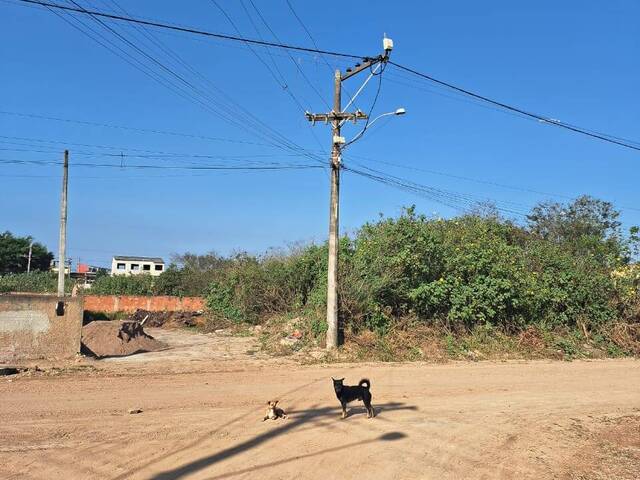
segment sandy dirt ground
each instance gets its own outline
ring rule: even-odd
[[[509,479],[640,479],[640,362],[631,359],[584,362],[522,362],[494,363],[301,365],[260,355],[253,339],[161,331],[151,333],[172,346],[164,351],[98,361],[81,360],[57,370],[0,378],[0,478],[5,479]],[[355,383],[363,376],[371,379],[376,418],[368,420],[361,404],[352,404],[348,419],[340,420],[339,406],[332,389],[331,376],[346,377],[346,383]],[[287,420],[262,421],[265,402],[277,398],[290,416]],[[141,409],[142,413],[130,414],[128,409]]]

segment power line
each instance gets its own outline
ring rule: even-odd
[[[315,49],[252,39],[245,39],[241,37],[230,35],[210,32],[197,29],[184,27],[157,22],[111,14],[102,12],[83,9],[46,2],[35,0],[16,0],[21,2],[80,13],[98,16],[115,20],[128,22],[189,33],[228,40],[244,42],[262,46],[316,53],[320,53],[333,56],[356,59],[360,59],[360,56],[342,53]]]
[[[250,42],[245,42],[254,55],[267,69],[277,84],[281,87],[284,92],[288,94],[293,101],[302,111],[304,114],[307,110],[288,86],[284,78],[274,61],[274,65],[282,78],[282,84],[281,82],[265,60],[253,49]],[[236,24],[230,16],[216,0],[210,0],[221,12],[241,38],[244,38]],[[322,149],[322,145],[313,132],[312,134],[315,140]]]
[[[345,148],[346,147],[352,144],[357,140],[364,135],[370,124],[371,120],[371,116],[376,105],[378,100],[381,89],[382,83],[382,75],[386,67],[382,66],[380,71],[377,75],[379,80],[375,95],[367,116],[367,119],[363,128],[352,140],[345,144]],[[375,75],[372,71],[372,75]]]
[[[184,32],[193,34],[206,36],[270,47],[316,53],[340,57],[357,59],[364,58],[361,56],[338,52],[296,46],[272,42],[263,41],[216,33],[173,25],[100,12],[66,6],[35,0],[17,0],[23,3],[33,4],[111,19]],[[524,110],[473,92],[436,78],[391,61],[389,63],[400,69],[450,89],[510,111],[538,120],[547,124],[552,125],[586,136],[634,150],[640,151],[640,147],[633,145],[636,141],[630,142],[620,140],[620,137],[594,131],[556,120],[550,117],[530,112]]]
[[[129,175],[107,176],[90,176],[70,174],[70,178],[77,179],[115,180],[130,179],[148,179],[150,180],[160,178],[172,178],[187,177],[191,178],[196,177],[203,177],[207,174],[194,174],[172,175]],[[36,178],[43,179],[62,178],[60,174],[44,175],[16,174],[0,174],[0,177],[5,178],[25,178],[32,179]]]
[[[445,89],[439,90],[436,85],[430,88],[426,87],[427,83],[423,79],[415,78],[410,78],[398,75],[392,71],[386,73],[387,81],[393,83],[424,92],[436,95],[456,101],[461,102],[489,110],[496,111],[505,114],[513,116],[517,118],[539,123],[537,120],[518,114],[518,113],[502,109],[493,105],[469,97],[457,92],[445,93]],[[414,83],[405,83],[409,81]]]
[[[125,130],[140,133],[148,133],[160,135],[174,136],[190,138],[210,141],[214,141],[234,143],[261,146],[274,147],[270,144],[218,137],[214,137],[196,134],[192,134],[167,130],[148,129],[121,125],[97,122],[48,116],[36,114],[7,111],[0,111],[0,114],[53,121],[63,122],[96,127],[100,127]]]
[[[286,54],[305,81],[311,88],[325,105],[329,105],[324,98],[305,74],[303,69],[299,66],[297,61],[293,58],[288,50],[285,50]],[[253,8],[266,28],[271,32],[276,41],[280,42],[281,41],[266,21],[260,11],[252,0],[249,0]],[[240,0],[241,5],[254,28],[260,40],[263,40],[259,30],[243,0]],[[277,63],[271,53],[270,49],[266,49],[267,53],[269,56],[276,69],[280,74],[285,84],[287,84],[286,79],[278,67]],[[310,125],[310,131],[316,143],[319,145],[320,149],[324,151],[324,148],[317,136],[314,129]],[[309,107],[311,104],[305,101]],[[289,93],[293,96],[293,91]],[[302,112],[306,114],[306,109]]]
[[[348,158],[357,158],[381,164],[404,169],[457,179],[487,185],[494,186],[506,189],[550,197],[554,197],[569,200],[575,200],[577,196],[542,191],[515,185],[501,183],[489,180],[480,179],[461,175],[453,174],[435,170],[418,167],[392,162],[375,159],[358,155],[349,155]],[[623,210],[640,211],[640,208],[621,205],[618,207]],[[361,167],[368,168],[362,162],[351,161],[349,162]]]
[[[283,162],[258,160],[251,156],[229,156],[207,155],[148,155],[117,153],[85,152],[81,151],[74,151],[74,156],[87,157],[98,157],[119,159],[121,163],[121,167],[126,166],[122,163],[127,159],[133,158],[138,159],[183,162],[187,159],[191,159],[187,164],[196,165],[202,165],[201,161],[206,161],[205,164],[211,164],[211,160],[217,160],[216,165],[242,165],[284,166],[291,167],[305,165],[300,163],[288,162]],[[59,150],[18,149],[12,148],[0,148],[0,151],[22,152],[35,153],[44,153],[46,154],[59,153]],[[324,167],[319,165],[320,169]]]
[[[33,118],[51,121],[55,121],[95,127],[101,127],[124,130],[139,133],[147,133],[161,135],[184,137],[202,140],[226,142],[269,147],[296,152],[300,155],[320,162],[321,157],[310,152],[297,150],[293,147],[289,148],[285,146],[275,145],[271,143],[263,143],[246,141],[219,137],[212,137],[196,134],[190,134],[181,132],[140,128],[113,124],[49,116],[27,113],[4,111],[0,110],[0,114],[29,118]]]
[[[289,90],[285,82],[280,81],[275,73],[268,64],[251,46],[251,42],[246,42],[247,45],[258,60],[262,63],[273,78],[283,91],[287,93],[303,112],[306,110],[305,108],[295,95]],[[220,11],[238,34],[238,35],[242,35],[239,29],[233,20],[229,15],[216,0],[210,0]],[[238,38],[245,39],[241,36]]]
[[[130,40],[103,22],[98,16],[94,15],[85,9],[73,0],[69,0],[75,5],[83,11],[89,14],[91,18],[122,41],[141,55],[186,86],[205,100],[212,101],[217,104],[218,111],[217,112],[207,103],[201,99],[195,96],[190,97],[197,103],[205,107],[206,110],[213,110],[213,113],[219,116],[229,122],[241,128],[246,128],[243,123],[226,116],[221,111],[223,110],[219,102],[207,96],[196,86],[174,70],[164,64],[135,44]]]
[[[139,26],[134,24],[135,28],[144,34],[153,41],[153,43],[159,46],[163,52],[167,53],[170,57],[175,59],[188,70],[211,86],[219,92],[226,96],[226,94],[217,87],[207,78],[181,58],[178,54],[174,53],[169,47],[165,47],[160,40],[157,40],[153,34],[147,31],[147,27],[143,26]],[[276,69],[280,75],[284,78],[278,68],[269,49],[266,50],[272,60]],[[128,15],[128,12],[118,5],[114,0],[110,0],[119,10]],[[246,9],[243,2],[242,7]],[[240,107],[243,111],[242,107]]]
[[[70,0],[83,12],[88,12],[91,18],[139,54],[177,79],[195,93],[184,92],[181,85],[167,85],[161,81],[159,82],[182,97],[186,95],[209,112],[219,116],[228,122],[246,131],[249,125],[259,137],[266,138],[274,146],[283,149],[302,152],[308,157],[322,163],[319,157],[313,155],[258,119],[231,99],[231,103],[235,104],[236,108],[230,107],[213,98],[206,95],[197,87],[182,76],[140,48],[124,36],[107,25],[99,18],[91,13],[73,0]],[[251,118],[241,117],[236,109],[243,111]],[[215,103],[216,107],[211,107],[210,102]],[[176,92],[175,87],[181,91]]]
[[[475,198],[469,195],[437,188],[420,184],[375,170],[371,169],[366,169],[370,171],[359,170],[345,165],[344,169],[355,174],[398,189],[423,197],[454,209],[460,211],[471,209],[480,205],[487,200],[491,200],[497,210],[522,217],[526,217],[526,213],[509,207],[501,206],[495,200]],[[514,202],[499,202],[506,203],[528,207]]]
[[[369,161],[395,167],[421,172],[467,181],[483,184],[490,185],[513,190],[541,195],[557,197],[572,200],[576,198],[568,195],[567,195],[544,192],[523,187],[514,186],[487,180],[483,180],[461,175],[452,174],[434,170],[421,168],[397,163],[373,159],[368,157],[358,156],[352,155],[352,157],[360,158]],[[362,166],[366,166],[359,162],[353,162],[356,164]]]
[[[192,170],[277,170],[300,169],[321,169],[326,168],[320,165],[278,165],[256,166],[237,166],[217,165],[195,166],[169,165],[151,165],[129,164],[124,165],[114,164],[106,164],[79,162],[73,162],[72,167],[99,167],[124,169],[128,168],[139,169],[169,169]],[[61,161],[4,159],[0,159],[0,163],[11,164],[54,165],[62,165]]]
[[[293,15],[306,33],[309,38],[317,51],[319,48],[309,28],[305,24],[297,13],[292,5],[289,0],[286,0],[288,7]],[[332,73],[337,69],[329,63],[323,54],[319,54],[319,56]],[[347,95],[353,104],[353,97],[349,91],[343,86],[342,89]],[[357,104],[353,106],[357,108]]]
[[[295,59],[291,55],[288,50],[285,50],[289,57],[292,62],[298,71],[305,81],[315,93],[318,97],[325,105],[329,109],[331,108],[328,102],[306,75]],[[276,40],[277,42],[282,43],[278,36],[270,26],[258,8],[253,0],[249,0],[249,1],[259,17],[262,22]]]
[[[0,143],[24,146],[34,146],[39,147],[38,143],[48,143],[95,148],[110,150],[140,152],[148,154],[149,155],[137,155],[135,156],[154,157],[164,156],[167,157],[191,157],[214,158],[238,158],[283,157],[300,157],[305,155],[299,154],[283,154],[279,153],[261,154],[227,155],[221,155],[194,153],[176,152],[169,152],[161,150],[155,150],[116,146],[100,144],[92,144],[72,142],[64,140],[56,140],[42,139],[30,137],[24,137],[0,135],[0,139],[11,139],[29,142],[38,142],[36,143],[24,143],[1,140]]]
[[[504,109],[494,104],[487,103],[482,99],[471,97],[459,91],[451,91],[444,86],[439,84],[434,84],[427,79],[413,75],[409,72],[400,70],[388,72],[389,81],[401,85],[418,90],[474,105],[480,107],[493,110],[538,123],[542,122],[541,120],[524,115],[514,111]],[[640,147],[640,141],[617,136],[575,125],[564,122],[559,122],[561,123],[585,130],[587,132],[600,135],[634,145]],[[558,123],[558,120],[546,116],[551,123]],[[425,87],[427,84],[437,88],[442,88],[442,91],[435,89]],[[453,94],[442,93],[445,91],[449,92]],[[396,80],[395,77],[404,81]]]
[[[107,152],[95,151],[74,151],[74,155],[106,157],[127,158],[174,159],[186,158],[197,159],[238,160],[251,160],[255,163],[265,161],[256,159],[269,158],[294,157],[305,157],[304,155],[296,153],[285,154],[281,153],[275,154],[266,153],[262,154],[227,155],[184,152],[170,152],[159,150],[144,149],[97,144],[78,143],[59,140],[49,140],[25,137],[17,137],[0,135],[0,144],[31,148],[0,148],[0,150],[36,153],[55,153],[60,151],[52,145],[78,146],[108,150]],[[21,140],[19,142],[10,141],[2,139]],[[269,162],[273,164],[280,164],[277,162]],[[44,148],[49,150],[42,150]]]
[[[182,97],[187,98],[186,93],[181,90],[176,88],[153,71],[147,66],[118,45],[111,41],[98,31],[78,18],[67,12],[58,12],[51,8],[47,7],[48,10],[69,25],[94,41],[148,77]]]
[[[253,19],[253,18],[245,4],[244,1],[240,0],[240,3],[255,32],[260,40],[264,40],[256,24]],[[270,59],[272,64],[282,80],[283,84],[284,84],[288,87],[288,83],[282,72],[278,66],[272,53],[270,49],[266,48],[266,52]]]
[[[635,150],[640,151],[640,147],[631,144],[620,140],[616,137],[606,134],[598,133],[591,131],[542,115],[526,111],[521,109],[470,91],[441,80],[389,60],[391,65],[442,86],[499,107],[558,127],[607,142]]]

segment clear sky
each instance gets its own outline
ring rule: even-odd
[[[351,61],[272,49],[152,29],[145,32],[112,21],[107,25],[206,95],[206,102],[183,97],[146,75],[51,12],[1,0],[0,11],[0,229],[32,236],[57,252],[61,166],[45,164],[15,164],[6,160],[61,161],[63,148],[70,149],[68,256],[95,264],[108,264],[112,255],[170,256],[172,252],[257,252],[299,241],[324,241],[328,230],[328,172],[324,169],[233,171],[162,169],[130,169],[130,165],[194,166],[213,165],[319,165],[318,161],[272,145],[277,134],[324,159],[331,140],[327,125],[309,126],[302,109],[324,113],[331,102],[333,75],[327,63],[345,68]],[[640,142],[640,29],[640,3],[634,0],[513,2],[509,1],[378,1],[318,2],[289,0],[320,48],[368,56],[380,53],[384,32],[395,41],[392,60],[482,94],[566,122]],[[470,101],[390,67],[385,70],[374,115],[405,107],[408,115],[381,120],[345,152],[344,163],[361,169],[367,167],[445,191],[448,204],[456,193],[475,200],[492,200],[507,210],[525,212],[536,202],[587,193],[613,202],[622,209],[625,226],[640,224],[638,193],[640,152],[597,141],[536,121],[526,120]],[[396,215],[404,205],[416,204],[419,211],[447,217],[459,213],[455,208],[344,171],[342,180],[341,231],[351,232],[380,213]],[[213,1],[75,0],[85,7],[115,12],[122,6],[129,15],[234,35],[238,33]],[[269,31],[249,0],[217,0],[243,36],[268,40],[313,47],[311,40],[284,0],[252,0],[273,33]],[[77,27],[100,32],[102,42],[143,62],[159,82],[188,86],[86,16]],[[368,112],[379,81],[374,77],[355,103]],[[367,77],[363,74],[344,83],[352,94]],[[343,132],[349,140],[361,127],[347,124]],[[137,130],[91,125],[77,121],[130,127]],[[84,166],[80,163],[113,164],[116,168]],[[222,118],[217,107],[234,102]],[[67,119],[75,122],[46,120],[32,115]],[[259,128],[244,109],[265,123]],[[148,130],[187,134],[175,135],[152,133]]]

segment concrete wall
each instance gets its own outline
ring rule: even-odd
[[[80,346],[83,311],[82,297],[65,297],[65,310],[63,316],[56,316],[57,296],[51,295],[1,294],[0,299],[0,363],[9,363],[17,360],[45,358],[50,359],[58,359],[69,358],[80,352]]]
[[[84,295],[84,309],[88,311],[106,313],[124,312],[128,313],[132,313],[139,309],[150,311],[196,311],[204,309],[204,299],[200,297],[151,296],[127,296],[105,295]]]

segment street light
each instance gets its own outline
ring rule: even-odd
[[[381,114],[376,117],[364,127],[362,131],[357,134],[353,139],[346,143],[343,148],[353,143],[361,137],[365,132],[369,128],[379,119],[387,116],[393,116],[391,115],[397,116],[406,115],[406,109],[401,107],[392,112],[389,112]]]

